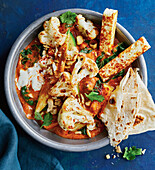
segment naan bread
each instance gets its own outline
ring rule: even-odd
[[[122,140],[127,138],[129,134],[130,135],[133,134],[137,134],[145,132],[149,130],[155,130],[155,105],[151,96],[141,79],[137,72],[137,70],[133,71],[130,67],[129,70],[120,83],[120,85],[113,91],[111,96],[109,102],[102,113],[100,114],[100,118],[105,124],[107,128],[110,140],[110,145],[114,146],[118,145]]]
[[[110,145],[114,146],[118,145],[123,139],[127,137],[130,131],[133,126],[135,119],[135,114],[136,116],[138,110],[137,105],[139,99],[137,82],[135,80],[135,76],[136,76],[133,71],[130,67],[126,75],[122,80],[119,87],[118,85],[115,90],[112,93],[109,101],[106,107],[105,108],[103,113],[101,113],[100,118],[104,123],[107,128],[110,140]]]
[[[139,109],[138,113],[136,115],[136,119],[134,123],[133,128],[130,132],[130,134],[137,134],[145,132],[151,130],[155,130],[155,105],[150,93],[149,92],[148,90],[141,79],[138,73],[136,72],[138,87],[138,93],[140,93],[141,103],[140,101]]]

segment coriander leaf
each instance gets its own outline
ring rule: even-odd
[[[85,54],[90,53],[93,51],[93,50],[86,47],[79,52],[81,53],[87,53]]]
[[[100,102],[102,102],[104,100],[104,96],[98,94],[100,93],[97,92],[91,92],[91,94],[90,92],[88,96],[85,92],[86,97],[90,99],[92,101],[96,100]]]
[[[142,155],[142,149],[140,148],[136,148],[136,146],[131,147],[133,148],[130,147],[128,151],[128,147],[125,147],[125,151],[123,157],[124,158],[126,158],[128,160],[134,160],[136,157],[136,155]]]
[[[39,128],[42,128],[44,126],[48,126],[53,122],[51,122],[53,118],[51,113],[48,113],[44,115],[44,118],[42,126]]]
[[[125,70],[124,69],[121,71],[116,75],[111,79],[114,79],[121,76],[123,77],[124,75]]]
[[[74,24],[75,20],[75,19],[77,15],[76,13],[73,13],[69,11],[68,11],[64,13],[60,16],[61,23],[62,22],[63,23],[70,24]]]
[[[43,119],[40,113],[39,112],[35,112],[35,117],[33,117],[37,120],[42,120],[43,122]]]
[[[87,135],[86,128],[86,126],[79,130],[80,131],[81,131],[83,135]]]

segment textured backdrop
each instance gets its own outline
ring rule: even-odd
[[[118,18],[118,22],[126,28],[132,35],[136,39],[144,35],[152,47],[149,51],[144,54],[147,66],[148,72],[148,88],[155,101],[155,60],[154,56],[155,52],[154,46],[155,40],[155,0],[112,0],[108,1],[102,0],[95,1],[91,0],[65,0],[38,0],[34,1],[30,0],[0,0],[0,70],[0,79],[1,77],[0,90],[1,98],[0,103],[0,107],[3,111],[11,120],[14,124],[17,130],[19,138],[18,156],[22,167],[24,170],[24,164],[22,158],[23,150],[24,146],[23,141],[27,141],[27,143],[32,143],[36,145],[38,149],[42,149],[46,152],[43,154],[51,154],[58,158],[65,170],[66,169],[132,169],[149,169],[155,167],[155,132],[149,132],[139,135],[134,135],[129,137],[129,139],[122,142],[121,147],[130,146],[134,145],[138,147],[147,148],[146,155],[137,157],[136,160],[131,161],[127,161],[120,157],[120,158],[108,160],[105,160],[106,153],[113,153],[113,147],[108,146],[94,151],[79,153],[64,152],[49,148],[40,144],[26,134],[17,124],[12,116],[5,99],[4,88],[3,84],[4,80],[3,76],[4,72],[5,64],[7,57],[11,47],[16,39],[23,30],[31,23],[44,15],[61,9],[72,8],[84,8],[96,11],[102,13],[106,7],[110,8],[117,9],[119,13]]]

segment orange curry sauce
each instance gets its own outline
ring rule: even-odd
[[[15,81],[16,82],[18,82],[20,71],[20,69],[26,69],[33,66],[36,61],[37,63],[40,58],[41,60],[40,52],[37,47],[33,46],[36,45],[34,44],[41,45],[37,37],[24,49],[30,49],[32,52],[32,54],[28,54],[28,56],[29,60],[24,64],[21,63],[22,59],[22,56],[20,55],[18,63],[16,68]],[[63,130],[59,125],[57,119],[57,115],[53,115],[53,118],[50,126],[44,126],[44,128],[62,137],[72,139],[79,139],[90,138],[86,135],[80,134],[75,134],[74,132],[68,131]],[[23,97],[20,89],[19,91],[16,85],[16,90],[19,98],[23,107],[23,109],[28,119],[34,119],[34,113],[37,101],[39,94],[40,91],[34,91],[30,86],[28,90],[31,94],[32,92],[34,104],[32,106],[27,103]],[[106,97],[106,94],[103,87],[99,91],[99,93],[105,97],[105,100],[102,102],[95,101],[91,102],[90,106],[85,108],[91,111],[94,115],[94,116],[98,115],[103,105],[103,107],[105,107],[109,98],[110,97]],[[97,77],[91,78],[87,77],[82,80],[79,84],[80,93],[82,94],[90,92],[90,89],[87,89],[89,86],[92,90],[95,86],[96,82],[98,79]],[[90,131],[92,137],[96,136],[97,135],[102,132],[105,128],[103,123],[97,118],[95,121],[98,127],[94,130]],[[92,52],[87,54],[87,57],[91,58],[92,60],[96,61],[97,57],[101,54],[97,49],[93,50],[92,51]],[[114,89],[119,83],[122,78],[123,77],[119,77],[117,78],[109,81],[109,85],[113,86]],[[70,29],[75,39],[80,33],[74,26],[70,28]],[[86,42],[83,42],[81,45],[77,46],[78,50],[84,49],[86,47],[90,48]],[[67,29],[63,23],[60,27],[60,32],[62,33],[66,33]],[[53,55],[53,53],[51,49],[49,49],[48,52],[49,55]],[[115,39],[115,41],[114,45],[116,45],[119,43],[117,39]],[[43,122],[41,121],[37,121],[40,126]],[[99,41],[99,35],[97,38],[96,42]],[[85,98],[86,102],[89,98]],[[72,68],[73,69],[74,68],[74,64]],[[69,71],[72,72],[72,70]],[[97,55],[94,54],[96,53]],[[45,78],[47,81],[46,77]]]

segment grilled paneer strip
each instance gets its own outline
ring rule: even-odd
[[[117,19],[118,11],[116,10],[114,10],[106,8],[103,14],[102,23],[101,31],[100,36],[100,43],[99,47],[100,51],[107,53],[105,54],[110,54],[111,52],[112,47],[114,43],[115,32]]]
[[[144,37],[142,37],[139,39],[125,50],[121,53],[115,58],[108,63],[102,68],[99,71],[99,73],[103,81],[104,82],[108,80],[115,75],[128,66],[142,54],[150,48],[150,46],[147,41]]]

